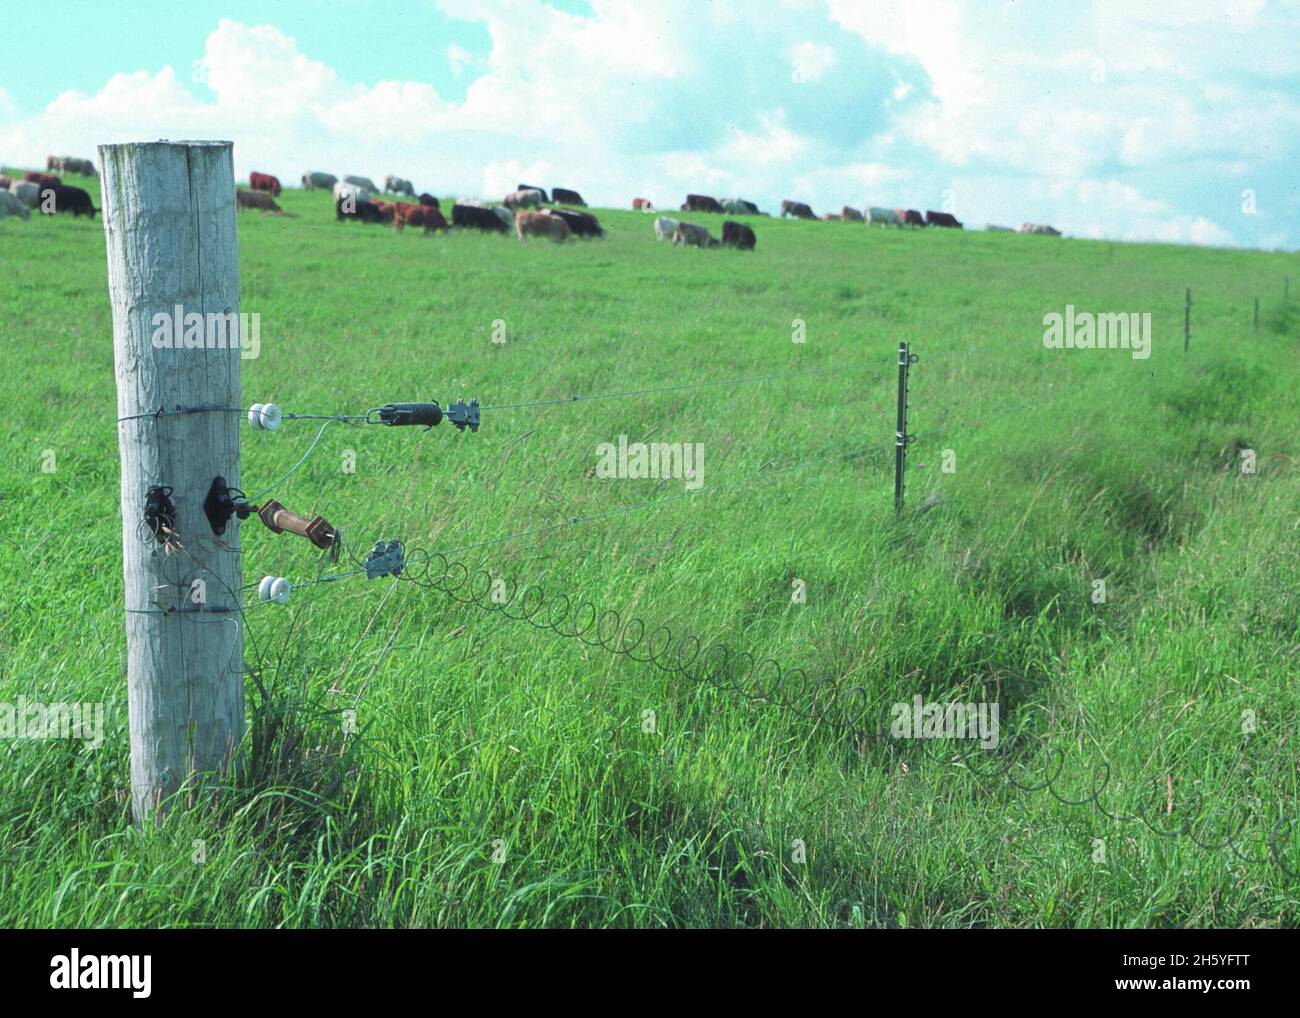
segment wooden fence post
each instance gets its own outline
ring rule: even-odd
[[[132,797],[137,823],[166,812],[168,796],[201,774],[235,774],[244,733],[242,575],[238,527],[233,521],[219,538],[203,509],[215,476],[239,486],[239,414],[225,410],[183,413],[179,409],[240,407],[239,287],[232,145],[228,142],[109,144],[99,146],[117,390]]]

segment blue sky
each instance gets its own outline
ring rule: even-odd
[[[1049,221],[1073,235],[1296,249],[1300,233],[1300,0],[1108,0],[1028,4],[1014,0],[563,0],[461,0],[131,4],[129,17],[110,4],[62,2],[57,46],[48,45],[48,7],[21,4],[8,9],[0,48],[0,164],[37,165],[50,153],[92,156],[102,141],[220,136],[234,141],[237,173],[255,168],[295,180],[308,169],[411,177],[423,191],[496,197],[519,181],[575,187],[594,203],[625,206],[637,195],[674,208],[688,191],[750,198],[769,208],[787,197],[809,201],[818,212],[850,204],[952,209],[971,226]]]

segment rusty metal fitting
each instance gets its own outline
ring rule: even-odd
[[[318,548],[329,550],[335,546],[338,535],[336,530],[320,515],[311,519],[291,512],[274,500],[267,500],[258,511],[258,515],[264,525],[274,533],[288,532],[305,537]]]

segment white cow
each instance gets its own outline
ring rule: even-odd
[[[325,189],[332,189],[338,181],[337,177],[332,174],[321,172],[310,172],[302,176],[302,183],[304,190]]]
[[[870,207],[867,211],[866,221],[870,224],[890,225],[901,227],[903,222],[897,211],[893,209]]]
[[[509,209],[538,207],[544,202],[545,198],[541,190],[528,188],[514,191],[506,195],[503,200],[503,204]]]
[[[345,175],[342,179],[344,183],[349,184],[363,189],[373,194],[379,192],[379,189],[370,178],[361,176]]]
[[[350,199],[356,203],[371,201],[373,193],[363,187],[347,182],[347,177],[345,180],[337,182],[333,185],[332,191],[335,202]]]
[[[390,175],[385,178],[384,191],[388,193],[404,194],[411,197],[416,196],[412,184],[409,180]]]
[[[655,219],[654,223],[654,227],[657,240],[661,241],[666,240],[671,240],[680,221],[669,217],[660,216]]]
[[[15,181],[11,184],[10,191],[27,208],[35,209],[39,206],[41,198],[41,186],[35,182],[27,181]]]
[[[0,219],[13,215],[25,220],[31,220],[31,211],[10,191],[0,191]]]

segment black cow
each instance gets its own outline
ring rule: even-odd
[[[783,200],[781,207],[781,215],[783,218],[790,215],[803,219],[817,219],[809,206],[804,203],[791,200]]]
[[[724,210],[720,202],[711,196],[695,194],[688,194],[685,202],[681,207],[682,211],[715,213],[722,214]]]
[[[421,193],[418,198],[418,204],[431,207],[436,209],[440,208],[438,199],[430,194],[426,193]]]
[[[724,221],[722,229],[722,245],[727,246],[733,246],[740,250],[755,250],[756,240],[754,232],[749,226],[733,221]]]
[[[586,207],[586,204],[578,192],[559,187],[552,189],[551,198],[552,203],[559,204]],[[545,201],[545,191],[543,191],[543,197]]]
[[[43,207],[47,191],[52,192],[53,200],[52,214],[69,213],[75,216],[86,215],[93,221],[96,211],[89,194],[84,189],[60,184],[42,187],[41,198]]]
[[[541,193],[543,202],[548,202],[552,199],[548,198],[546,189],[533,185],[521,183],[517,185],[516,190],[520,191],[527,190],[536,190]],[[558,201],[561,200],[557,198],[554,200]]]
[[[925,218],[927,225],[931,226],[962,229],[962,223],[952,215],[946,212],[938,212],[927,210],[925,214]]]
[[[361,200],[355,201],[351,210],[346,209],[344,200],[340,198],[335,203],[336,217],[340,221],[346,219],[355,219],[361,222],[374,223],[392,222],[392,215],[385,216],[384,211],[373,202]]]
[[[574,236],[579,236],[604,238],[605,232],[594,215],[567,209],[549,209],[548,214],[562,219],[569,225],[571,232]]]
[[[926,225],[925,221],[922,215],[919,211],[912,209],[898,209],[897,211],[904,225],[918,226],[922,227]]]
[[[454,204],[452,210],[452,227],[457,227],[482,230],[490,232],[508,233],[508,228],[503,219],[495,212],[491,208]]]

